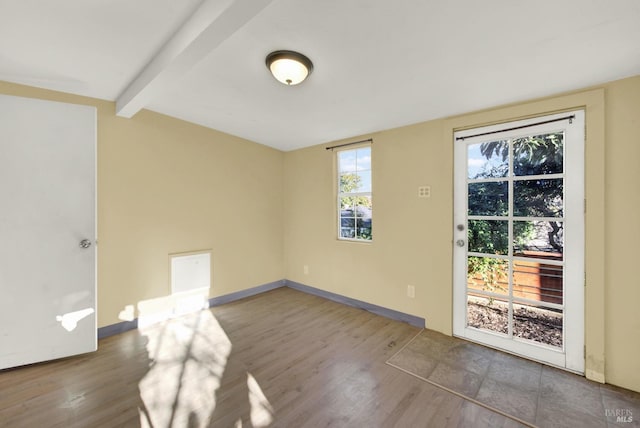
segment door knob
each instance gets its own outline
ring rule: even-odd
[[[456,245],[460,247],[463,247],[465,245],[465,241],[461,239],[460,239],[456,241]]]
[[[464,230],[464,225],[462,224],[458,224],[457,226],[457,230],[462,231]]]
[[[84,240],[80,241],[79,246],[84,249],[86,249],[90,247],[91,245],[91,241],[88,239],[82,239]]]

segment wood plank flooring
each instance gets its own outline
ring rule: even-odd
[[[127,332],[101,340],[95,353],[0,372],[0,427],[249,427],[253,426],[300,427],[518,427],[518,423],[384,364],[392,355],[419,332],[417,328],[288,288],[280,288],[263,294],[162,323],[149,328]]]

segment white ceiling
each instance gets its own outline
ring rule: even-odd
[[[117,0],[0,0],[0,80],[2,80],[116,101],[118,114],[128,117],[145,108],[223,131],[285,151],[376,131],[589,86],[640,73],[640,0],[540,0],[534,1],[494,0]],[[312,59],[315,69],[309,79],[296,87],[285,87],[270,76],[264,62],[267,53],[280,49],[298,50]]]

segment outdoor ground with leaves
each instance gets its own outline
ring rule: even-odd
[[[525,307],[514,306],[514,336],[557,347],[562,347],[562,316],[550,311],[533,309]],[[508,305],[499,302],[485,303],[481,301],[470,301],[468,305],[468,326],[486,329],[507,334],[508,330]]]

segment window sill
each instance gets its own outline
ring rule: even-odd
[[[337,241],[340,242],[347,242],[363,244],[372,244],[373,242],[373,240],[356,239],[348,238],[337,238]]]

